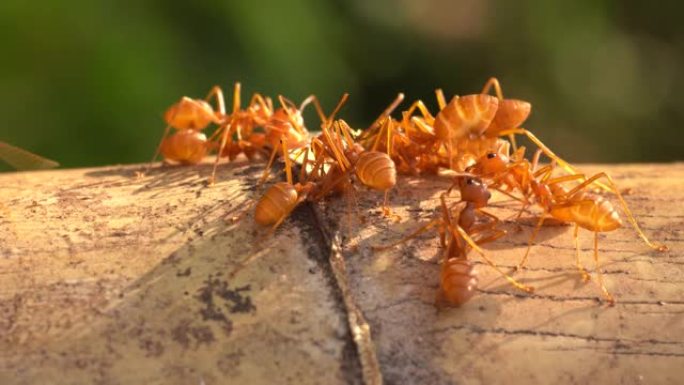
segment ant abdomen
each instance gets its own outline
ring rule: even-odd
[[[459,306],[469,301],[475,295],[478,282],[474,265],[466,259],[462,258],[450,258],[443,262],[440,277],[440,289],[438,295],[438,303],[445,302],[450,305]]]
[[[373,189],[384,191],[390,189],[396,185],[396,170],[395,163],[387,153],[375,151],[366,151],[359,154],[356,164],[356,175],[363,184]]]
[[[484,94],[476,94],[459,97],[454,97],[438,114],[435,119],[434,125],[435,135],[442,140],[457,139],[470,136],[477,137],[481,136],[490,125],[495,116],[500,101],[496,97]]]
[[[600,196],[586,193],[577,197],[568,204],[561,204],[553,206],[550,211],[550,215],[557,219],[568,222],[573,222],[581,227],[591,231],[600,232],[606,232],[615,230],[622,226],[622,221],[618,212],[611,202]]]
[[[505,99],[499,101],[499,106],[494,118],[485,132],[485,135],[490,138],[499,136],[499,132],[508,129],[519,127],[529,116],[531,112],[531,104],[525,101],[514,99]]]
[[[255,209],[255,221],[262,226],[268,226],[276,223],[291,212],[297,204],[298,198],[298,192],[292,184],[284,182],[279,182],[271,186],[264,194],[258,202]]]
[[[166,160],[177,162],[184,164],[196,164],[200,163],[207,153],[209,147],[206,136],[201,132],[189,129],[185,129],[177,132],[163,140],[160,149],[163,156]]]

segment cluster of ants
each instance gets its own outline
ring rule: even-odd
[[[615,194],[629,222],[648,246],[659,251],[667,250],[666,246],[651,242],[640,228],[612,179],[605,173],[587,176],[559,157],[529,131],[521,127],[531,113],[531,104],[526,101],[504,98],[498,79],[490,78],[480,93],[454,97],[447,103],[442,90],[435,91],[439,110],[434,116],[421,100],[417,100],[396,119],[391,116],[405,97],[401,93],[366,130],[354,130],[343,120],[334,118],[349,97],[345,93],[331,114],[326,117],[316,96],[309,96],[299,106],[279,95],[277,108],[271,99],[255,93],[245,108],[241,107],[239,82],[235,84],[232,111],[227,113],[222,89],[214,87],[205,99],[183,98],[167,110],[164,117],[168,125],[155,156],[162,154],[166,161],[184,164],[197,164],[213,151],[217,152],[210,181],[214,181],[216,169],[221,156],[233,160],[243,153],[249,160],[269,159],[258,185],[265,183],[275,159],[282,158],[287,180],[271,185],[255,203],[254,219],[257,224],[275,230],[299,204],[305,201],[319,201],[333,194],[354,193],[354,180],[367,187],[384,193],[383,214],[389,216],[388,193],[397,184],[397,174],[435,174],[444,168],[456,173],[452,186],[440,196],[440,216],[394,244],[373,247],[378,250],[392,247],[433,228],[438,231],[443,252],[437,303],[458,306],[468,301],[476,293],[477,277],[468,254],[471,249],[515,287],[529,293],[533,288],[519,282],[496,266],[481,249],[481,245],[500,238],[507,233],[499,228],[500,219],[485,210],[494,188],[521,203],[517,219],[533,205],[543,210],[529,240],[527,251],[517,267],[523,267],[536,236],[547,218],[573,224],[577,266],[584,280],[589,280],[589,274],[579,261],[578,228],[594,231],[594,257],[599,285],[607,302],[612,305],[616,301],[604,285],[599,265],[598,233],[612,231],[622,226],[620,215],[612,203],[591,189],[598,188]],[[302,112],[312,103],[321,121],[321,133],[314,136],[306,129]],[[516,146],[515,135],[523,135],[539,148],[530,160],[525,157],[525,148]],[[449,203],[447,199],[454,188],[460,190],[460,200]],[[293,181],[293,163],[300,164],[298,182]],[[213,124],[217,127],[209,139],[202,131]],[[539,161],[543,153],[551,162],[543,167]],[[562,175],[553,174],[562,168]]]

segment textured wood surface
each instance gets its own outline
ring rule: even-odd
[[[360,189],[358,196],[363,225],[342,198],[321,205],[303,205],[272,237],[254,226],[250,213],[236,224],[231,220],[255,194],[254,185],[261,166],[239,162],[222,168],[216,186],[204,187],[208,166],[156,168],[141,180],[134,177],[135,166],[0,175],[0,384],[277,384],[338,383],[439,384],[523,382],[529,384],[619,383],[681,383],[684,365],[684,165],[583,166],[585,172],[608,171],[622,188],[632,189],[627,200],[648,236],[671,247],[667,253],[652,252],[629,227],[600,236],[600,249],[606,284],[618,301],[613,308],[599,302],[600,292],[593,280],[584,284],[575,268],[571,227],[557,225],[543,228],[526,269],[514,276],[538,289],[531,295],[519,292],[480,261],[480,292],[465,307],[438,311],[433,307],[438,278],[438,241],[430,232],[394,250],[373,253],[369,246],[392,241],[432,218],[439,194],[450,183],[446,177],[400,179],[399,187],[392,195],[392,206],[400,220],[381,218],[380,195]],[[521,257],[534,219],[529,215],[520,230],[511,222],[503,222],[510,235],[486,247],[487,254],[508,271]],[[515,213],[517,205],[496,193],[492,211],[506,219]],[[591,235],[583,232],[583,261],[593,274]]]

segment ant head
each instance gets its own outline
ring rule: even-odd
[[[317,189],[317,185],[315,183],[311,182],[305,182],[303,183],[295,183],[294,187],[300,197],[304,194],[310,194],[314,193]]]
[[[165,113],[164,118],[168,125],[180,130],[186,129],[195,130],[202,130],[208,126],[211,122],[218,123],[218,117],[209,103],[200,99],[194,99],[187,97],[182,97],[180,101],[171,106]]]
[[[491,197],[491,194],[480,179],[469,176],[461,176],[458,181],[462,201],[471,202],[478,208],[486,206],[488,201]]]
[[[474,166],[472,166],[473,172],[479,175],[487,175],[496,174],[504,171],[509,163],[510,161],[508,156],[501,152],[497,152],[491,151],[480,157]]]

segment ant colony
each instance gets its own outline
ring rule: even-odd
[[[396,119],[392,116],[405,97],[400,93],[366,130],[354,130],[343,119],[335,119],[349,96],[344,94],[332,112],[326,116],[316,96],[309,96],[298,105],[282,96],[277,97],[277,105],[271,98],[255,93],[243,109],[240,82],[234,85],[232,109],[227,112],[222,89],[214,86],[205,99],[182,98],[168,109],[164,116],[167,125],[153,160],[161,154],[166,162],[193,165],[200,163],[208,154],[215,153],[214,167],[208,182],[215,182],[217,165],[222,157],[232,161],[242,155],[250,161],[263,160],[267,162],[257,187],[262,187],[269,179],[269,173],[276,159],[282,159],[287,181],[273,183],[252,203],[255,223],[273,233],[299,204],[306,201],[317,202],[337,194],[355,195],[358,187],[383,193],[382,214],[392,216],[389,206],[389,192],[397,183],[397,174],[426,175],[451,169],[453,184],[441,194],[437,217],[395,243],[372,246],[377,251],[391,248],[431,229],[436,229],[443,251],[436,304],[458,306],[468,301],[476,292],[478,281],[470,253],[474,251],[477,256],[519,290],[530,294],[535,289],[518,281],[502,270],[488,257],[480,246],[506,236],[506,231],[500,229],[500,219],[486,210],[493,189],[515,199],[521,206],[515,221],[528,209],[536,207],[541,213],[528,242],[527,250],[517,264],[518,269],[523,268],[536,237],[548,218],[572,225],[576,250],[575,263],[585,281],[590,279],[589,274],[579,261],[580,250],[578,236],[580,227],[594,233],[594,258],[598,285],[607,303],[613,305],[615,300],[603,283],[598,250],[598,233],[616,230],[624,224],[616,207],[604,195],[593,192],[597,189],[614,194],[627,221],[650,248],[664,252],[668,247],[650,241],[637,222],[611,177],[605,173],[586,175],[558,156],[531,132],[521,126],[531,113],[531,103],[521,100],[504,98],[498,79],[490,78],[479,93],[452,97],[448,103],[442,90],[435,91],[439,111],[432,113],[421,100],[416,100]],[[308,130],[302,112],[310,105],[314,107],[320,121],[320,133],[314,135]],[[538,147],[530,159],[526,158],[525,147],[517,145],[516,136],[523,136]],[[449,198],[454,188],[460,192],[460,199]],[[213,124],[215,130],[208,136],[203,132]],[[295,181],[294,163],[300,165]],[[542,165],[541,156],[549,158],[549,163]]]

